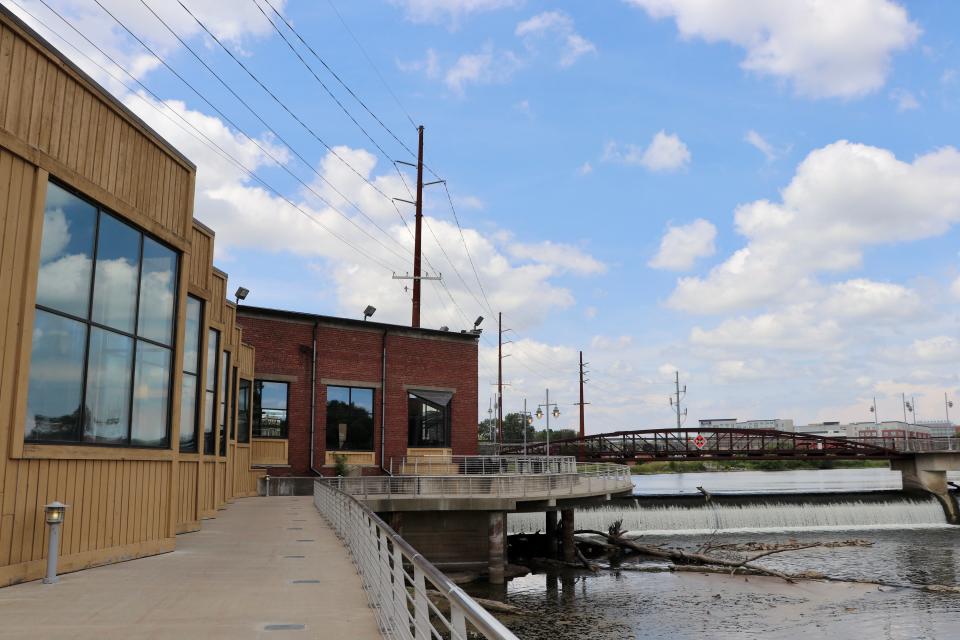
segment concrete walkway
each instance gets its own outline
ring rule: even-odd
[[[381,638],[360,581],[346,551],[316,511],[310,497],[239,498],[213,520],[204,521],[202,531],[178,536],[176,552],[63,575],[58,585],[44,585],[39,581],[0,589],[0,638],[125,638],[204,638],[261,638],[272,640],[311,638],[364,640]]]

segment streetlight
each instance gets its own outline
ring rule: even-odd
[[[873,404],[870,406],[869,411],[872,413],[874,418],[875,424],[878,424],[877,406],[876,402],[876,398],[874,396],[873,400]]]
[[[248,288],[242,287],[238,287],[235,293],[236,304],[239,305],[239,302],[246,299],[250,292]]]
[[[363,312],[365,322],[367,320],[374,315],[377,309],[371,305],[368,305]]]
[[[547,465],[549,469],[550,444],[550,414],[552,413],[555,418],[559,418],[560,414],[558,404],[550,402],[549,393],[549,389],[546,389],[546,403],[538,405],[536,413],[537,418],[540,419],[546,415],[546,437],[547,459]],[[543,413],[545,409],[547,413]],[[551,406],[554,409],[551,411]]]
[[[60,581],[57,575],[57,567],[60,532],[60,527],[63,522],[67,505],[55,500],[53,503],[45,505],[45,521],[50,527],[50,531],[47,558],[47,567],[46,574],[42,581],[44,584],[54,584]]]

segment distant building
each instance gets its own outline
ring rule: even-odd
[[[705,428],[735,428],[737,420],[736,418],[721,418],[717,419],[700,419],[699,422],[700,427]]]
[[[956,437],[958,434],[958,427],[951,422],[944,420],[930,420],[926,421],[920,421],[918,424],[929,428],[931,437],[939,438],[942,437]]]
[[[748,420],[736,423],[736,428],[764,430],[774,430],[788,432],[795,432],[795,427],[793,419],[762,419],[758,420]]]
[[[843,423],[836,421],[827,421],[825,422],[796,426],[796,432],[801,433],[831,437],[866,438],[872,437],[895,438],[931,438],[931,429],[924,425],[907,423],[902,421],[886,421],[878,423],[871,422]]]

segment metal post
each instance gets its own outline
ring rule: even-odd
[[[421,281],[421,244],[422,222],[423,186],[423,142],[424,126],[418,126],[419,139],[417,169],[417,178],[415,214],[414,262],[413,269],[412,323],[412,327],[420,327]]]
[[[498,440],[501,446],[504,444],[503,429],[503,415],[502,411],[503,405],[503,393],[502,362],[503,358],[502,351],[502,338],[503,334],[502,325],[502,312],[498,312],[498,392],[497,415],[497,428]]]
[[[550,465],[550,410],[549,389],[546,389],[546,404],[545,408],[546,414],[546,452],[547,458],[546,463],[548,472]]]
[[[526,431],[528,425],[527,421],[529,416],[527,408],[527,400],[528,399],[524,398],[524,410],[522,426],[523,428],[523,455],[526,456],[527,454],[527,429]]]
[[[57,574],[57,569],[61,523],[54,523],[50,525],[50,531],[47,558],[47,565],[46,574],[42,581],[45,584],[55,584],[59,582]]]

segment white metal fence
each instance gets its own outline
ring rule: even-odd
[[[354,496],[365,498],[541,498],[597,495],[603,493],[618,493],[633,490],[629,467],[610,463],[574,463],[574,471],[566,473],[516,474],[494,474],[488,475],[472,474],[342,477],[318,480]]]
[[[515,455],[511,456],[489,455],[437,455],[435,456],[408,456],[390,459],[389,470],[390,475],[440,475],[463,474],[496,475],[514,475],[576,473],[576,456],[529,456]]]
[[[355,498],[343,492],[330,483],[317,481],[314,488],[314,502],[320,513],[333,528],[344,545],[349,549],[384,637],[390,639],[428,640],[435,639],[468,640],[468,633],[492,640],[517,640],[515,635],[407,543],[374,513]]]

